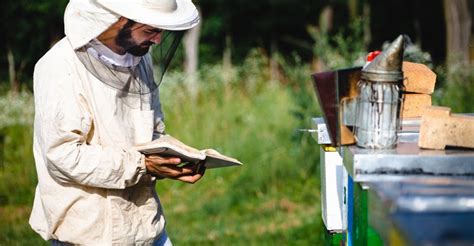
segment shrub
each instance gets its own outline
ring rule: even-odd
[[[453,113],[474,113],[474,65],[453,65],[448,69],[446,69],[441,67],[437,69],[439,88],[435,91],[433,104],[443,106],[450,107]]]

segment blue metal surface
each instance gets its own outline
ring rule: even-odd
[[[369,221],[381,234],[385,242],[389,245],[393,233],[400,235],[402,242],[407,245],[474,245],[474,181],[467,179],[455,179],[451,178],[435,179],[424,176],[420,176],[400,181],[384,182],[374,182],[369,184],[369,193],[371,217]]]
[[[346,195],[347,201],[347,208],[348,206],[347,215],[347,232],[346,245],[348,246],[352,246],[353,237],[354,231],[354,220],[353,222],[354,214],[354,200],[353,187],[354,183],[352,177],[349,176],[348,178],[347,193],[347,197]]]

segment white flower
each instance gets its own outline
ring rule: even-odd
[[[6,95],[0,96],[0,129],[13,125],[32,125],[34,116],[34,99],[32,94],[28,92],[21,92],[16,94],[10,93]]]

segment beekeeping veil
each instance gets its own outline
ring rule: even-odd
[[[80,60],[91,73],[101,81],[116,90],[119,97],[130,96],[138,96],[153,93],[161,82],[163,75],[173,56],[182,36],[183,31],[191,28],[199,23],[199,14],[191,0],[70,0],[65,12],[65,33]],[[141,57],[132,57],[131,62],[126,65],[117,65],[109,62],[105,59],[99,59],[101,55],[94,55],[90,48],[94,46],[94,39],[116,22],[122,16],[133,21],[164,30],[162,34],[160,43],[152,47],[151,52]],[[153,70],[152,61],[155,69],[153,78]]]

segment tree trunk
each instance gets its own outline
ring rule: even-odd
[[[232,40],[231,35],[227,33],[225,36],[225,45],[223,53],[223,66],[224,70],[230,70],[230,69],[232,66]]]
[[[370,13],[371,9],[370,8],[370,4],[366,1],[364,1],[363,4],[363,19],[365,20],[363,26],[364,24],[363,29],[364,35],[363,37],[364,41],[364,45],[365,47],[369,47],[369,45],[372,39],[370,25]]]
[[[332,30],[333,26],[334,12],[333,7],[330,5],[326,5],[322,10],[319,16],[319,32],[321,33],[317,36],[322,35],[329,35],[328,33]],[[322,51],[316,51],[315,55],[312,60],[311,67],[313,71],[319,72],[327,70],[327,63],[326,65],[324,59],[321,54]],[[320,41],[316,40],[314,41],[318,42]]]
[[[469,60],[469,44],[471,32],[471,28],[472,22],[471,17],[469,12],[469,8],[467,0],[444,0],[445,17],[446,21],[447,39],[447,44],[448,64],[459,63],[464,64],[468,64]]]
[[[358,5],[360,4],[358,0],[348,0],[348,6],[350,18],[351,21],[356,19],[359,15],[358,10],[359,6]]]
[[[222,75],[225,82],[229,82],[232,78],[232,38],[230,34],[226,32],[225,37],[225,41],[223,53],[222,58]]]
[[[13,53],[10,47],[8,45],[7,50],[7,56],[8,66],[9,80],[12,92],[15,93],[19,92],[19,87],[20,89],[19,82],[17,79],[17,76],[15,66],[15,61]]]
[[[275,38],[272,38],[270,42],[270,83],[272,83],[272,85],[276,85],[278,83],[276,82],[281,82],[280,79],[279,72],[279,68],[277,59],[278,53],[278,48],[277,43]]]
[[[185,74],[187,75],[188,83],[190,91],[194,94],[198,88],[197,81],[198,59],[199,38],[202,20],[197,26],[191,29],[186,32],[183,38],[184,50],[185,54],[184,66]]]
[[[324,7],[319,17],[319,26],[321,31],[323,32],[327,32],[331,31],[333,27],[334,11],[332,6],[330,5],[328,5]]]

